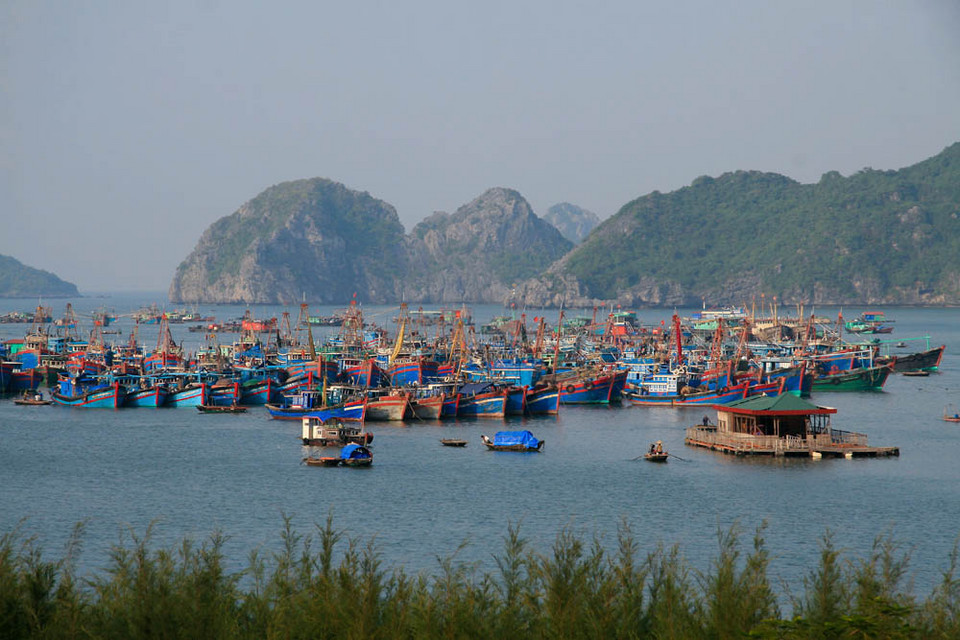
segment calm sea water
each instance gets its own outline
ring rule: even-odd
[[[510,524],[517,525],[536,550],[546,553],[564,527],[615,548],[617,527],[627,522],[644,551],[676,543],[693,566],[705,570],[717,549],[716,532],[738,522],[747,536],[764,521],[775,575],[799,590],[799,579],[817,562],[820,539],[830,529],[836,544],[854,556],[866,556],[876,535],[890,532],[911,555],[916,591],[924,596],[941,575],[960,530],[960,426],[941,420],[945,404],[960,404],[960,311],[953,309],[886,308],[899,339],[930,334],[933,343],[948,345],[940,372],[927,378],[891,376],[883,393],[815,393],[812,401],[838,408],[834,427],[867,433],[871,444],[900,446],[899,459],[820,460],[739,459],[683,445],[684,428],[699,421],[705,411],[630,407],[563,407],[558,417],[500,421],[478,420],[437,424],[368,425],[376,435],[372,469],[312,468],[299,463],[310,450],[298,444],[299,423],[271,420],[262,408],[240,415],[201,415],[191,409],[81,410],[57,407],[18,407],[8,398],[0,402],[0,531],[7,532],[24,519],[23,531],[39,536],[48,554],[58,555],[75,522],[86,521],[81,571],[104,569],[110,546],[132,531],[141,536],[153,522],[155,543],[168,547],[186,535],[200,541],[216,529],[230,535],[226,550],[235,568],[242,568],[251,549],[276,549],[285,513],[300,533],[309,533],[332,513],[335,527],[365,541],[375,538],[386,564],[416,571],[436,568],[436,558],[452,555],[490,569]],[[478,436],[506,428],[528,428],[547,443],[542,454],[493,453],[482,449]],[[84,315],[103,305],[123,314],[164,297],[160,294],[75,299],[72,304]],[[633,460],[658,438],[677,459],[660,466]],[[198,310],[222,320],[241,316],[243,306],[201,306]],[[395,313],[395,308],[368,307],[364,314],[384,325]],[[0,312],[32,309],[36,300],[0,300]],[[667,321],[673,310],[641,310],[643,322]],[[22,337],[27,325],[0,325],[0,338]],[[203,337],[176,326],[175,338],[195,347]],[[464,449],[440,447],[441,436],[468,439]],[[479,321],[504,311],[501,307],[472,307]],[[114,340],[126,340],[132,322],[122,317]],[[253,307],[256,317],[279,316],[283,308]],[[141,328],[141,341],[156,341],[156,329]],[[61,315],[66,301],[53,301],[54,315]],[[836,316],[837,309],[821,308],[817,315]]]

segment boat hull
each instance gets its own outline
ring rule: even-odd
[[[370,421],[402,421],[407,412],[409,405],[409,400],[406,395],[393,395],[389,396],[385,396],[367,401],[365,420]]]
[[[201,384],[176,391],[170,392],[167,398],[166,406],[177,407],[193,407],[208,404],[209,394],[209,389],[208,385],[204,383],[199,383]]]
[[[169,392],[163,387],[159,386],[155,386],[144,389],[138,389],[128,393],[125,400],[124,406],[138,408],[156,408],[165,406]]]
[[[891,371],[890,366],[885,366],[867,367],[861,368],[850,371],[843,371],[814,378],[813,383],[813,389],[817,391],[881,391]]]
[[[55,392],[51,395],[54,402],[60,405],[81,408],[97,408],[116,409],[122,407],[126,392],[119,384],[115,384],[108,388],[93,390],[78,396],[65,396]]]
[[[494,392],[479,394],[472,396],[461,396],[456,417],[480,417],[503,418],[506,414],[506,410],[507,394],[503,391],[496,391]]]
[[[536,389],[528,391],[526,403],[526,412],[529,414],[540,414],[555,415],[559,413],[560,399],[560,393],[558,388],[546,388],[544,389]]]
[[[677,407],[719,404],[724,404],[747,397],[749,390],[749,383],[743,383],[727,389],[715,390],[686,394],[643,394],[628,392],[624,394],[632,405],[643,406]]]
[[[558,383],[560,391],[560,404],[609,404],[613,398],[614,385],[617,381],[617,375],[611,374],[593,378],[567,381]],[[626,377],[624,372],[624,382]]]

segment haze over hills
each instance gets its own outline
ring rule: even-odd
[[[193,253],[180,266],[169,291],[172,302],[346,302],[355,291],[360,299],[374,303],[516,302],[533,306],[586,306],[613,301],[632,306],[746,302],[762,293],[787,303],[960,304],[960,142],[924,162],[896,171],[863,170],[847,178],[830,171],[817,184],[803,184],[778,174],[741,170],[694,180],[690,186],[665,194],[654,192],[628,203],[575,246],[555,227],[535,215],[518,191],[493,188],[451,214],[434,213],[405,235],[393,206],[320,177],[271,187],[206,230]],[[585,211],[565,204],[550,216],[563,226]]]
[[[576,245],[581,243],[600,222],[599,217],[594,213],[576,205],[566,202],[552,205],[542,218],[558,229],[565,237]]]
[[[41,296],[46,297],[67,297],[79,295],[76,285],[65,281],[52,273],[25,265],[10,256],[0,255],[0,297],[8,298]]]

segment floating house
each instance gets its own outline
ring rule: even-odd
[[[685,444],[702,447],[735,455],[754,455],[828,457],[871,457],[899,455],[899,447],[870,447],[864,434],[839,430],[831,427],[829,418],[838,411],[834,408],[818,406],[791,394],[782,394],[774,397],[762,396],[751,397],[723,405],[712,405],[717,411],[716,424],[705,424],[686,429]]]

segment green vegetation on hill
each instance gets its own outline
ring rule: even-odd
[[[344,239],[349,255],[361,256],[376,268],[392,268],[387,262],[398,240],[403,238],[404,230],[396,216],[392,219],[383,215],[382,203],[365,193],[358,193],[330,180],[316,178],[286,182],[267,189],[254,198],[241,210],[214,223],[209,230],[210,237],[218,239],[217,251],[211,254],[207,274],[208,283],[213,283],[225,273],[235,272],[241,261],[258,241],[273,238],[296,218],[311,218],[316,231]],[[296,261],[296,255],[286,257]]]
[[[563,271],[576,275],[594,297],[613,298],[645,277],[679,283],[692,300],[704,295],[715,298],[753,278],[761,290],[800,300],[844,299],[900,302],[955,301],[960,297],[960,148],[958,142],[933,158],[899,171],[864,170],[846,178],[835,172],[825,174],[818,184],[804,185],[778,174],[738,171],[715,178],[700,177],[689,186],[667,194],[655,192],[628,203],[566,258]]]
[[[53,274],[46,271],[29,267],[9,256],[0,255],[0,297],[12,298],[17,297],[31,297],[36,296],[59,297],[78,296],[78,291],[76,285],[65,281]]]

